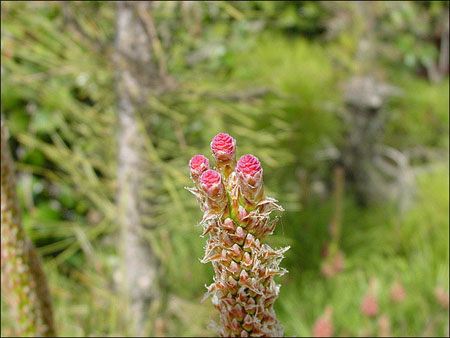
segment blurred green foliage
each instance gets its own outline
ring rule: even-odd
[[[167,299],[164,311],[151,320],[154,329],[167,335],[207,335],[213,333],[206,327],[214,312],[210,302],[198,303],[211,277],[211,267],[199,263],[204,242],[196,225],[201,216],[195,201],[182,187],[190,185],[187,164],[192,155],[209,152],[209,142],[217,132],[228,132],[238,140],[238,155],[252,152],[262,160],[267,193],[280,200],[286,210],[275,234],[269,240],[275,246],[292,245],[282,265],[291,272],[279,280],[283,286],[276,307],[288,335],[310,335],[314,321],[329,303],[333,306],[336,332],[355,336],[368,329],[376,331],[376,322],[364,319],[358,307],[372,277],[377,279],[381,312],[390,316],[394,335],[421,335],[428,329],[437,335],[444,335],[449,316],[435,301],[433,291],[438,284],[449,290],[448,154],[449,146],[448,73],[440,83],[429,82],[422,68],[439,60],[435,29],[449,2],[370,3],[376,26],[370,28],[379,58],[367,65],[355,58],[358,42],[368,30],[352,3],[265,1],[245,2],[158,2],[152,12],[169,70],[177,85],[169,92],[147,98],[147,107],[139,112],[145,139],[145,153],[153,169],[144,183],[147,198],[156,204],[156,226],[145,233],[161,261]],[[129,329],[121,313],[124,306],[118,292],[120,278],[115,199],[116,187],[116,102],[112,56],[115,31],[115,4],[106,2],[2,2],[1,75],[1,110],[11,134],[10,142],[19,173],[18,186],[25,228],[44,256],[55,303],[56,321],[61,335],[126,335]],[[345,108],[340,83],[353,74],[370,69],[400,88],[404,94],[388,102],[383,142],[404,152],[419,148],[433,155],[412,163],[419,183],[412,208],[401,215],[391,202],[362,209],[356,202],[351,185],[346,187],[341,248],[346,258],[346,271],[328,280],[320,274],[321,253],[328,238],[328,228],[334,202],[331,196],[333,160],[322,154],[340,148],[346,132],[339,113]],[[393,306],[389,301],[389,286],[398,278],[408,291],[405,303]],[[8,333],[8,312],[2,302],[2,336]],[[304,185],[299,175],[302,171],[308,174]],[[351,18],[338,26],[339,18]]]

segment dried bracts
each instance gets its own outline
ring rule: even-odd
[[[270,213],[275,210],[284,211],[274,198],[264,197],[263,178],[263,171],[259,160],[253,155],[244,155],[236,163],[236,142],[230,135],[222,133],[216,136],[211,143],[211,147],[215,163],[215,170],[210,169],[208,159],[202,155],[195,155],[189,163],[191,175],[195,188],[186,188],[197,197],[204,215],[200,223],[204,230],[202,236],[209,234],[202,263],[212,262],[215,274],[213,283],[209,286],[205,297],[212,296],[213,305],[220,311],[220,325],[215,325],[221,336],[283,336],[283,328],[276,318],[273,306],[281,287],[275,283],[273,276],[285,274],[286,270],[278,266],[289,247],[275,250],[263,242],[265,236],[272,233],[278,218],[270,218]]]

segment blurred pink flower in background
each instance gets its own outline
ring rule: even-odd
[[[324,312],[316,321],[314,325],[313,333],[313,337],[332,337],[333,335],[334,327],[333,329],[332,314],[332,308],[329,304],[329,306],[327,306]]]
[[[375,295],[375,282],[373,279],[370,283],[370,284],[369,288],[364,297],[361,304],[361,312],[366,316],[371,317],[375,317],[378,313],[379,310],[378,301]]]
[[[345,259],[344,255],[342,251],[338,251],[334,256],[334,257],[330,259],[326,259],[322,264],[321,267],[321,274],[328,278],[332,277],[343,271],[345,268]],[[325,253],[325,255],[328,255],[328,251],[326,248]]]
[[[342,251],[338,251],[334,259],[333,264],[334,269],[336,273],[338,273],[344,270],[345,266],[345,260],[344,255]]]
[[[389,318],[387,314],[384,314],[379,318],[378,323],[379,333],[379,337],[389,337],[392,335],[391,332],[391,323]]]
[[[435,290],[435,295],[436,299],[443,309],[448,309],[449,307],[449,295],[442,286],[438,286]]]
[[[390,291],[390,297],[393,302],[397,303],[401,303],[405,300],[406,296],[406,292],[403,286],[399,281],[395,281],[392,285]]]

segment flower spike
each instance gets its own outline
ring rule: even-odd
[[[262,337],[283,336],[283,327],[277,320],[273,305],[278,295],[280,286],[275,283],[274,276],[284,274],[286,270],[278,266],[289,247],[274,250],[262,240],[274,230],[278,217],[269,217],[273,210],[283,211],[275,199],[263,196],[264,192],[261,163],[254,155],[243,155],[236,164],[236,142],[229,134],[221,133],[212,140],[211,147],[215,163],[215,170],[209,169],[209,161],[202,155],[195,155],[189,163],[191,176],[196,188],[188,188],[197,198],[204,213],[201,223],[204,230],[201,236],[209,235],[205,248],[205,254],[201,262],[206,263],[211,262],[215,271],[214,281],[208,288],[204,300],[211,295],[213,304],[220,313],[220,325],[213,325],[221,336]]]

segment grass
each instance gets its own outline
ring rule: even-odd
[[[282,225],[276,230],[276,235],[288,238],[292,246],[284,265],[290,269],[290,273],[281,279],[282,287],[276,310],[286,329],[286,336],[306,336],[311,334],[313,323],[329,303],[333,306],[336,333],[355,336],[367,329],[376,330],[376,320],[366,320],[359,310],[360,302],[368,287],[369,280],[376,279],[381,314],[387,314],[391,320],[394,335],[422,335],[434,321],[432,333],[443,336],[448,313],[439,306],[434,297],[434,288],[439,285],[448,290],[449,260],[448,187],[448,166],[444,165],[434,172],[420,175],[418,179],[419,185],[416,204],[400,218],[393,209],[382,206],[361,210],[356,207],[351,195],[347,194],[344,210],[343,230],[341,248],[345,252],[346,270],[331,279],[323,278],[319,270],[320,252],[304,229],[305,225],[326,237],[326,221],[331,210],[326,203],[309,208],[300,213],[287,212]],[[86,249],[82,250],[88,264],[81,269],[57,269],[51,259],[47,261],[46,267],[54,298],[58,328],[61,335],[106,335],[110,336],[126,334],[129,328],[121,315],[124,304],[118,293],[117,257],[110,243],[94,244],[90,255]],[[208,301],[203,304],[198,303],[203,291],[203,284],[209,282],[212,277],[211,268],[198,262],[201,252],[200,229],[195,230],[194,212],[191,224],[169,241],[166,262],[168,287],[171,293],[158,325],[166,335],[207,335],[213,333],[205,328],[215,313]],[[407,297],[403,304],[393,304],[389,298],[389,287],[398,278],[406,289]],[[3,318],[6,331],[8,320]],[[289,221],[293,216],[297,218],[296,222]],[[319,216],[314,218],[309,213]]]
[[[332,279],[323,279],[317,266],[305,269],[299,268],[291,272],[284,282],[277,307],[282,321],[286,324],[286,335],[305,336],[312,334],[311,328],[315,320],[323,311],[328,304],[333,305],[336,334],[357,335],[366,328],[376,326],[374,321],[367,321],[359,311],[360,303],[368,287],[369,280],[373,278],[377,279],[380,314],[386,313],[391,319],[394,336],[423,335],[433,318],[437,318],[433,334],[443,335],[448,313],[440,308],[434,297],[434,289],[438,284],[448,290],[449,283],[449,244],[448,167],[444,166],[435,172],[418,177],[420,187],[416,204],[404,215],[400,217],[392,210],[383,206],[365,211],[358,210],[351,201],[347,201],[344,211],[342,246],[346,260],[346,270]],[[389,298],[389,288],[396,279],[402,281],[407,293],[407,297],[403,304],[393,304]],[[297,255],[295,251],[304,251],[312,248],[302,246],[301,238],[288,254],[307,258],[308,253]],[[312,261],[318,261],[318,250],[312,250]],[[309,224],[310,227],[326,228],[320,223]],[[297,264],[301,266],[311,265],[298,259]],[[301,231],[296,232],[301,237]]]

